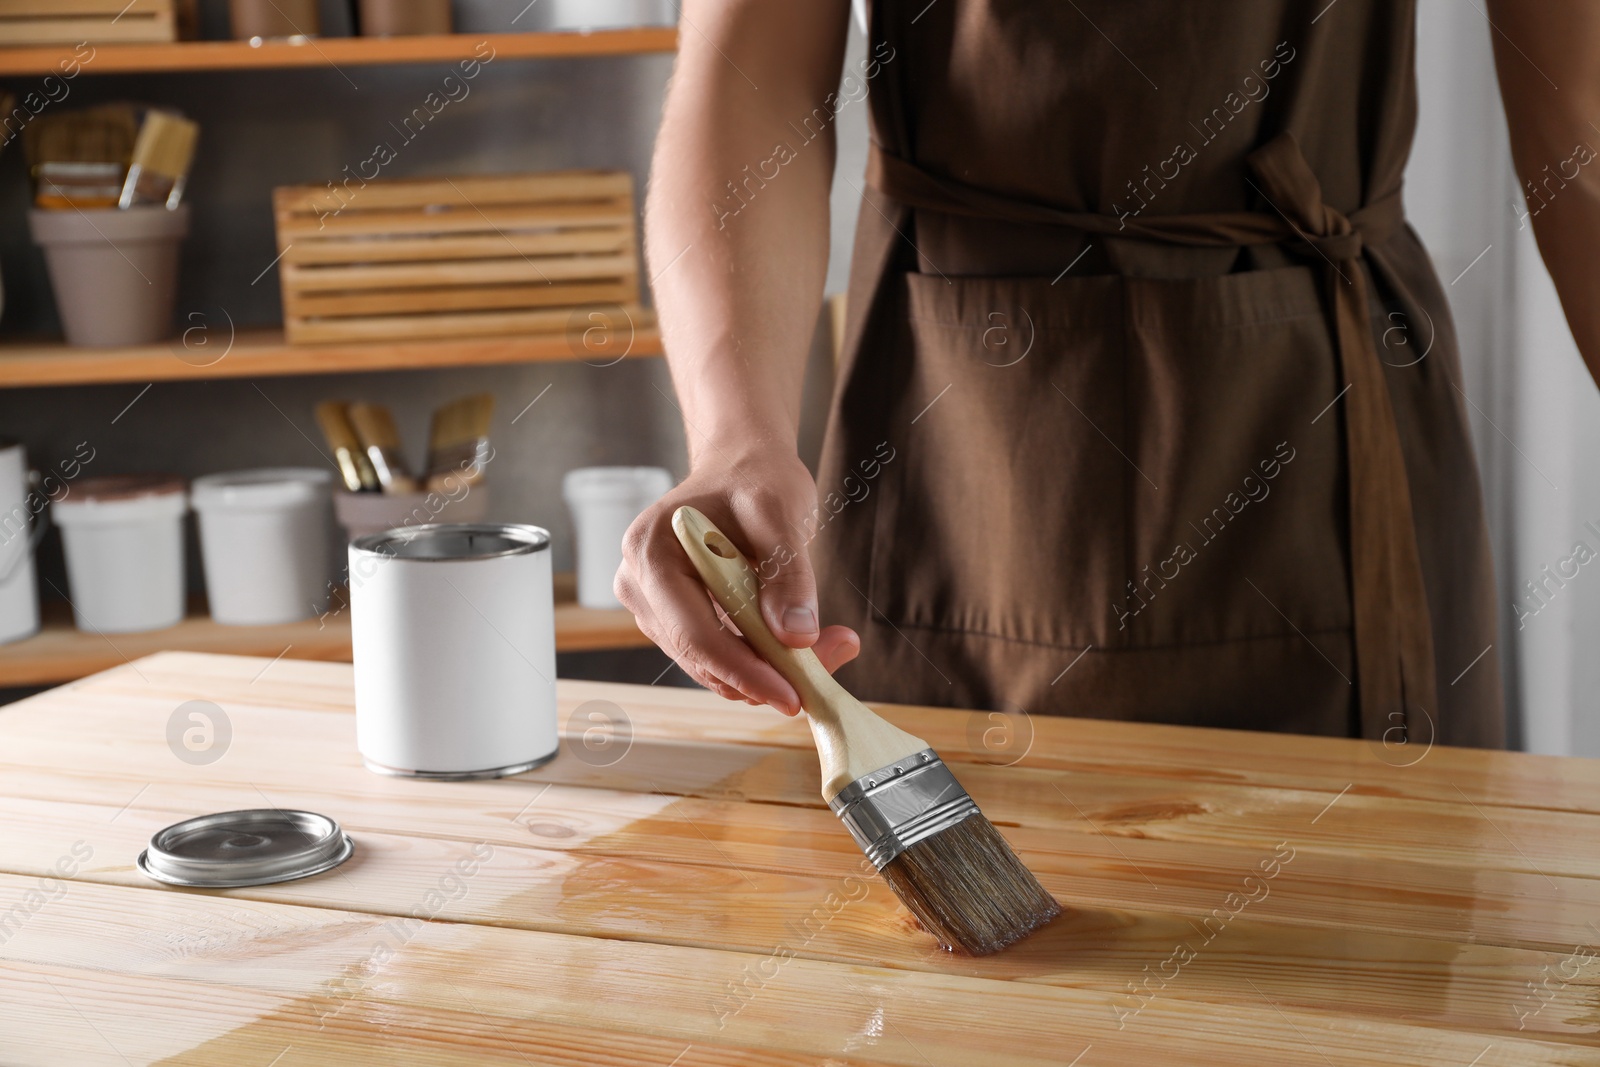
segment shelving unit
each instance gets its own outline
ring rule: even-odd
[[[77,61],[83,74],[162,73],[457,62],[492,55],[495,60],[608,56],[675,52],[678,31],[668,26],[587,32],[443,35],[382,38],[333,37],[309,39],[299,43],[268,41],[257,46],[241,41],[189,41],[159,44],[94,44],[92,59],[77,58],[74,46],[40,46],[0,48],[0,76],[60,74],[64,62]],[[479,52],[485,44],[492,52]]]
[[[379,343],[289,346],[280,330],[234,330],[229,324],[209,322],[168,343],[113,349],[71,348],[60,342],[10,341],[0,345],[0,388],[11,388],[323,374],[570,361],[603,366],[626,358],[660,355],[661,343],[654,317],[637,315],[632,328],[598,340],[595,332]],[[454,64],[464,60],[534,60],[671,53],[678,47],[676,27],[558,33],[470,34],[384,38],[321,38],[299,42],[190,41],[159,44],[96,44],[87,59],[72,46],[0,47],[0,78],[62,75],[65,64],[77,63],[77,76],[188,73],[329,68],[333,70],[376,65]],[[47,601],[40,634],[0,648],[0,688],[55,684],[71,680],[159,650],[183,650],[346,661],[351,654],[348,612],[281,626],[237,627],[213,623],[199,602],[181,624],[163,631],[105,636],[77,631],[65,603]],[[650,647],[627,611],[585,609],[576,604],[571,574],[556,576],[556,647],[562,652]]]
[[[177,626],[164,630],[139,633],[102,635],[75,629],[67,604],[57,601],[46,602],[42,629],[35,637],[0,647],[0,688],[50,685],[73,680],[158,651],[177,650],[348,662],[351,657],[351,634],[348,610],[322,618],[271,626],[249,627],[221,625],[211,620],[200,603],[194,604],[188,617]],[[637,628],[628,611],[583,608],[576,603],[573,575],[556,575],[556,647],[559,652],[645,647],[652,644]]]
[[[108,349],[74,348],[58,342],[0,344],[0,388],[323,374],[580,360],[603,366],[625,358],[660,355],[661,345],[654,317],[642,315],[631,332],[617,332],[600,344],[592,334],[587,345],[562,334],[356,344],[289,345],[279,330],[255,330],[232,333],[225,322],[163,344]]]

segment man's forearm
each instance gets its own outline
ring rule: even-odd
[[[679,61],[664,112],[646,207],[646,251],[669,364],[684,412],[692,460],[711,448],[794,447],[804,369],[825,279],[828,250],[828,202],[834,159],[832,112],[824,100],[838,81],[847,13],[844,2],[717,1],[685,4]]]

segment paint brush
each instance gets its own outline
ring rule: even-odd
[[[385,406],[356,401],[348,406],[347,415],[364,451],[376,474],[378,482],[385,494],[415,492],[418,487],[405,465],[401,449],[401,443],[392,415]]]
[[[487,465],[493,455],[488,435],[494,407],[494,397],[487,392],[458,399],[435,410],[431,420],[429,456],[426,471],[426,487],[431,490],[452,490],[461,484],[476,485],[484,480]]]
[[[131,160],[119,199],[120,208],[147,205],[163,205],[170,210],[178,208],[194,156],[199,126],[178,113],[152,108],[146,112],[133,148]]]
[[[315,417],[326,441],[333,452],[344,484],[351,492],[374,491],[380,489],[376,473],[348,419],[347,404],[339,401],[325,401],[316,405]]]
[[[880,718],[845,691],[809,649],[795,650],[779,642],[762,619],[757,602],[759,582],[747,559],[702,513],[687,505],[674,512],[673,529],[709,591],[737,626],[747,644],[793,685],[808,716],[821,761],[823,797],[902,902],[946,948],[960,948],[975,956],[988,955],[1021,940],[1059,915],[1060,906],[1037,881],[927,743]]]

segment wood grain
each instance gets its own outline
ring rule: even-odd
[[[313,347],[289,345],[280,330],[234,330],[227,322],[191,323],[189,331],[167,343],[104,349],[74,348],[59,342],[22,341],[0,344],[0,388],[322,374],[584,360],[603,365],[624,358],[661,355],[661,343],[653,312],[638,313],[630,329],[586,336],[579,345],[564,335],[483,338],[415,339],[375,343],[324,344]]]
[[[54,600],[45,604],[40,634],[31,638],[0,646],[0,687],[41,685],[69,681],[126,664],[132,659],[169,650],[348,662],[352,655],[348,612],[336,611],[323,617],[286,624],[242,627],[217,624],[198,601],[181,623],[165,630],[108,636],[77,630],[66,604]],[[557,651],[565,652],[652,646],[627,611],[586,608],[576,603],[574,577],[570,574],[555,575],[555,623]],[[345,602],[342,592],[333,599],[335,606]]]
[[[869,1062],[903,1064],[1061,1064],[1087,1049],[1084,1063],[1170,1062],[1175,1049],[1194,1065],[1280,1065],[1286,1062],[1391,1063],[1460,1067],[1493,1046],[1479,1064],[1578,1064],[1593,1054],[1567,1044],[1355,1018],[1283,1005],[1268,991],[1234,1005],[1159,998],[1123,1027],[1097,992],[952,975],[906,974],[863,963],[850,966],[776,956],[766,969],[753,954],[455,924],[396,925],[356,913],[250,902],[194,894],[76,885],[38,912],[3,949],[8,961],[94,1023],[107,1046],[146,1061],[174,1042],[174,1022],[188,1022],[191,1040],[209,1028],[214,1035],[166,1062],[233,1063],[282,1035],[287,1022],[343,1033],[340,1052],[357,1047],[375,1013],[471,1012],[478,1021],[467,1033],[441,1035],[459,1061],[508,1025],[534,1024],[750,1050],[758,1062],[763,1055],[859,1056]],[[249,990],[247,1002],[195,1003],[215,987]],[[26,880],[0,877],[0,892],[22,890]],[[138,991],[146,975],[167,983],[152,994]],[[45,1037],[62,1029],[60,1007]]]
[[[1017,766],[995,766],[981,713],[885,708],[894,721],[931,739],[1068,913],[1042,934],[1002,956],[978,961],[940,953],[874,876],[818,795],[817,761],[804,724],[690,691],[560,682],[566,752],[544,770],[494,783],[432,783],[384,778],[362,770],[354,750],[348,666],[170,652],[0,709],[0,997],[20,1007],[26,1039],[59,1055],[0,1055],[0,1062],[267,1062],[578,1063],[1054,1063],[1335,1064],[1600,1064],[1599,776],[1593,763],[1436,748],[1409,768],[1385,764],[1360,743],[1065,720],[1035,721],[1032,746]],[[131,865],[153,830],[196,812],[266,805],[304,806],[336,816],[359,842],[356,857],[333,873],[277,886],[201,893],[153,887]],[[216,701],[233,726],[229,751],[205,767],[176,759],[165,735],[174,708],[193,699]],[[76,844],[93,850],[59,896],[8,926],[7,916]],[[595,709],[626,713],[625,747],[592,747]],[[406,932],[379,968],[366,963],[374,940]],[[82,1011],[120,1048],[115,1053],[75,1014]]]
[[[484,58],[478,49],[486,45],[494,59],[570,58],[672,52],[678,47],[675,27],[643,27],[582,33],[472,34],[378,38],[320,38],[312,42],[265,41],[258,47],[244,41],[206,41],[135,45],[97,46],[92,59],[80,67],[85,74],[291,68],[457,62]],[[0,75],[41,75],[61,72],[74,59],[74,47],[62,46],[0,48]]]

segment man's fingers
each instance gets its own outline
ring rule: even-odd
[[[760,585],[759,606],[767,626],[782,643],[793,648],[810,647],[817,641],[820,631],[815,580],[805,543],[804,530],[787,522],[788,509],[777,501],[756,498],[743,507],[736,507],[737,530],[730,531],[747,555]]]
[[[812,650],[830,674],[858,656],[861,649],[860,637],[849,627],[836,625],[824,628]]]
[[[680,566],[666,561],[647,563],[636,576],[641,592],[654,613],[651,637],[681,664],[692,664],[700,674],[717,680],[739,693],[791,715],[798,711],[798,697],[791,685],[770,665],[756,655],[740,638],[721,626],[699,576],[684,573],[691,566],[685,557]]]

